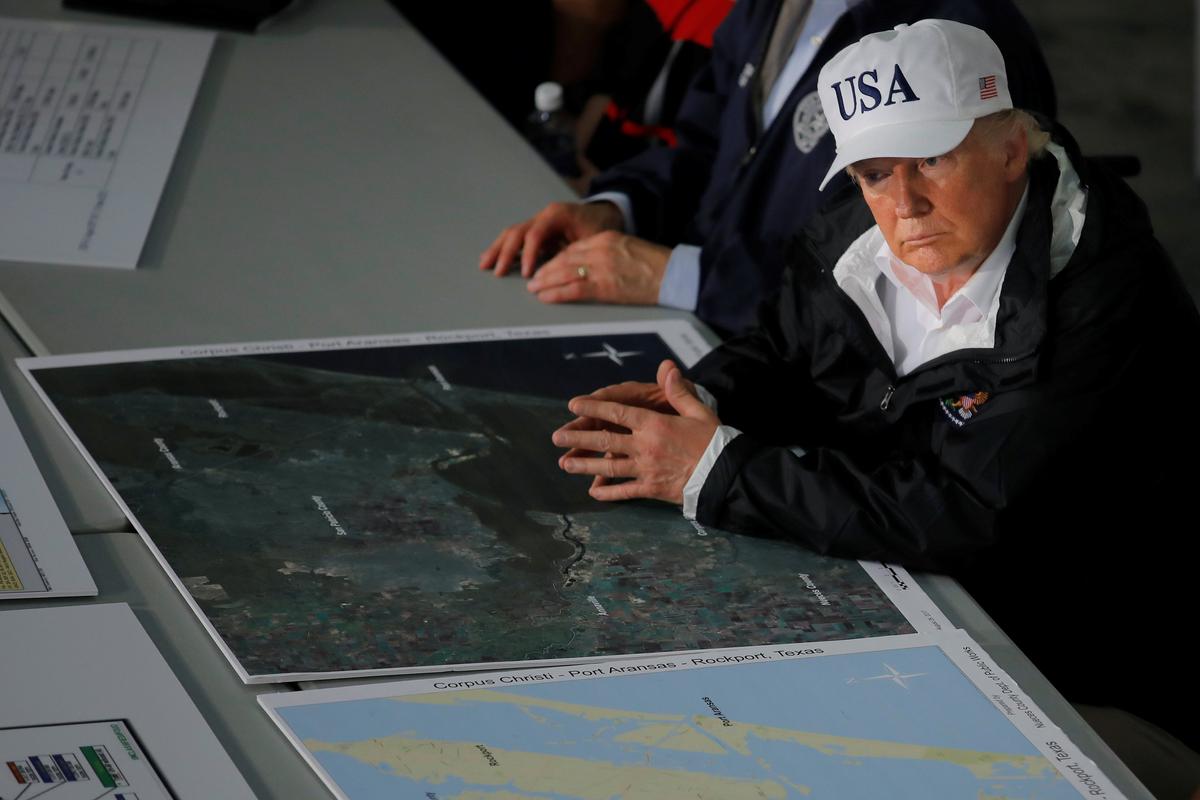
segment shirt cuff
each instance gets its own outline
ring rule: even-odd
[[[698,298],[700,277],[700,258],[701,248],[693,245],[677,245],[672,251],[664,273],[658,297],[658,304],[667,307],[691,311],[695,310]]]
[[[583,203],[610,202],[620,211],[623,221],[622,232],[631,235],[636,235],[631,199],[626,193],[611,191],[594,194],[584,198]]]
[[[740,431],[732,427],[723,425],[718,427],[684,488],[682,509],[684,518],[695,522],[700,494],[709,474],[724,448],[739,435]]]
[[[692,383],[697,396],[710,410],[719,415],[718,402],[715,396],[700,384]]]

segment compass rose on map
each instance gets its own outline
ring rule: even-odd
[[[916,673],[904,674],[890,665],[884,662],[884,666],[887,671],[882,674],[861,679],[852,677],[847,680],[848,685],[870,681],[885,680],[890,680],[905,689],[909,688],[906,681],[913,678],[926,675],[928,673]]]
[[[574,353],[568,353],[563,357],[567,360],[572,360],[580,357],[585,358],[606,358],[610,360],[618,366],[623,366],[625,358],[641,355],[643,351],[620,351],[606,342],[601,345],[601,350],[589,353],[585,353],[580,356]]]

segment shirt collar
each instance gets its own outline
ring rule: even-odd
[[[882,242],[874,257],[879,272],[899,289],[910,294],[936,316],[941,316],[953,307],[968,303],[974,307],[980,315],[987,315],[1002,285],[1007,268],[1015,251],[1017,231],[1027,204],[1029,189],[1027,184],[1021,198],[998,244],[965,284],[948,299],[940,312],[937,308],[932,280],[915,268],[904,263],[893,254],[885,239],[881,236]]]

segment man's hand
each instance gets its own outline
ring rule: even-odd
[[[628,381],[599,389],[588,395],[593,399],[651,410],[659,413],[673,415],[678,414],[666,398],[665,389],[667,370],[675,368],[675,364],[669,360],[665,360],[660,363],[654,383]],[[620,433],[629,433],[628,429],[591,417],[579,417],[561,427],[562,431],[591,431],[608,430]],[[572,448],[561,458],[588,457],[592,455],[592,451]],[[692,382],[684,379],[683,383],[689,391],[694,391]]]
[[[535,293],[540,301],[547,303],[587,301],[652,305],[658,302],[659,291],[671,252],[669,248],[618,232],[608,231],[577,241],[562,250],[542,267],[527,285],[528,290]]]
[[[549,205],[529,220],[507,227],[481,255],[479,265],[481,270],[494,268],[496,276],[506,275],[519,253],[521,274],[527,278],[533,274],[539,255],[543,249],[563,241],[572,243],[607,230],[620,231],[623,226],[622,214],[615,204],[607,202],[585,203],[566,203],[556,202]]]
[[[555,445],[570,448],[558,463],[565,472],[595,476],[589,494],[600,501],[651,498],[681,505],[685,486],[721,421],[696,395],[673,362],[665,362],[660,367],[656,387],[672,413],[666,413],[593,395],[573,398],[568,408],[580,418],[555,431],[553,438]],[[645,388],[648,384],[620,384],[601,391],[617,397],[623,393],[635,402],[649,402],[657,406],[656,393]],[[618,483],[611,483],[615,479],[628,479]]]
[[[589,397],[593,399],[651,410],[659,413],[673,415],[678,414],[666,397],[665,390],[668,372],[677,368],[673,361],[665,360],[660,363],[654,383],[629,381],[605,387],[592,392]],[[587,417],[580,417],[563,426],[561,430],[597,430],[614,428],[603,421]],[[691,381],[681,377],[683,385],[689,393],[695,393],[694,385]],[[564,457],[571,457],[575,455],[575,450],[567,453]],[[624,428],[619,432],[628,432]]]

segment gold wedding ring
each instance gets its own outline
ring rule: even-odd
[[[580,279],[587,279],[588,275],[588,265],[579,265],[577,268],[577,274]]]

